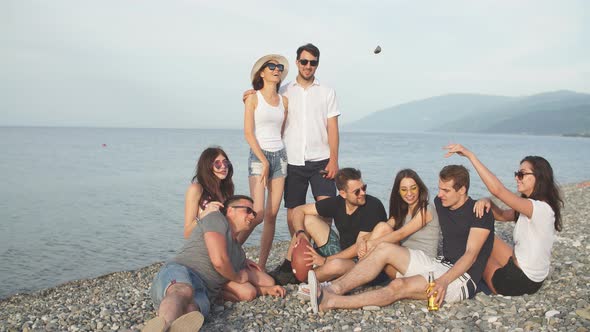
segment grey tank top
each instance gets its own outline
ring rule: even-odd
[[[421,250],[430,257],[436,257],[440,238],[440,229],[438,217],[434,203],[429,203],[427,210],[432,214],[433,220],[425,225],[425,226],[405,239],[401,241],[401,245],[407,248]],[[411,216],[408,214],[404,221],[404,225],[411,220]]]

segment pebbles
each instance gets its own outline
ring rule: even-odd
[[[424,301],[405,300],[382,308],[369,306],[356,310],[338,310],[316,315],[312,314],[309,302],[298,299],[296,285],[287,286],[288,295],[283,299],[263,297],[248,303],[225,303],[212,306],[212,315],[203,327],[203,331],[429,331],[493,330],[510,331],[560,330],[565,331],[590,331],[590,260],[588,253],[590,238],[590,187],[578,187],[574,186],[563,187],[566,206],[563,212],[564,230],[559,234],[553,250],[552,271],[538,294],[517,297],[487,296],[479,292],[474,299],[455,304],[444,304],[438,312],[427,312]],[[162,264],[158,263],[138,270],[114,273],[94,279],[73,281],[63,285],[29,294],[18,294],[0,301],[0,331],[137,331],[143,327],[143,323],[155,315],[149,293],[151,280]],[[288,243],[276,243],[267,266],[274,267],[280,263]],[[512,239],[512,224],[496,223],[496,231],[503,239]],[[248,258],[256,258],[258,248],[248,248]]]

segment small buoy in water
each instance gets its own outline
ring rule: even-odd
[[[104,143],[103,142],[102,147],[106,147],[108,146]]]
[[[374,49],[374,54],[379,54],[381,52],[381,48],[382,47],[378,46]]]

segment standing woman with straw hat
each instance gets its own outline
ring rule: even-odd
[[[278,93],[281,81],[288,75],[288,63],[286,57],[275,54],[271,54],[262,57],[254,65],[251,72],[251,79],[255,94],[251,94],[245,101],[244,126],[245,138],[250,146],[249,167],[249,180],[250,194],[254,201],[254,209],[257,215],[250,230],[239,235],[240,242],[245,242],[254,227],[264,221],[264,225],[261,238],[259,262],[261,270],[265,269],[270,250],[274,237],[276,219],[283,193],[287,168],[287,156],[282,138],[285,122],[287,117],[288,99]]]

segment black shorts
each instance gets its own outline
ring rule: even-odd
[[[529,279],[525,274],[514,262],[511,255],[506,265],[496,270],[492,278],[492,283],[498,294],[509,296],[519,296],[525,294],[535,294],[541,287],[544,282],[536,282]]]
[[[304,166],[297,166],[288,164],[287,169],[287,176],[285,181],[284,198],[286,208],[293,208],[306,203],[307,190],[311,182],[312,193],[314,197],[323,196],[327,196],[332,197],[336,195],[335,183],[333,179],[326,179],[319,172],[325,168],[330,159],[319,161],[306,161]]]

